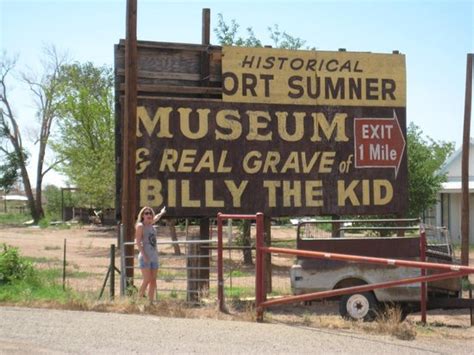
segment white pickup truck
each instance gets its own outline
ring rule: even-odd
[[[298,257],[290,272],[292,292],[296,295],[361,285],[384,282],[420,276],[420,269],[385,265],[356,263],[314,258]],[[355,233],[351,236],[346,232],[344,237],[328,237],[324,238],[305,235],[304,230],[308,230],[307,225],[314,222],[303,222],[298,226],[297,249],[303,250],[356,255],[395,259],[420,260],[420,236],[392,237],[365,237],[360,233]],[[403,305],[402,309],[408,312],[419,308],[420,294],[420,283],[380,289],[369,292],[340,296],[340,314],[346,318],[369,320],[373,319],[378,306],[383,303],[395,303]],[[461,290],[461,284],[459,278],[428,283],[428,300],[438,298],[458,298]],[[429,240],[426,254],[428,261],[442,263],[454,263],[452,248],[449,242],[430,245]]]

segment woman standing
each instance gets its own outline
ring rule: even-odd
[[[158,256],[156,238],[156,232],[153,226],[153,224],[159,221],[166,211],[165,207],[162,208],[159,214],[155,215],[152,208],[146,206],[141,209],[138,215],[137,222],[135,226],[135,240],[140,253],[138,257],[139,264],[143,277],[143,281],[138,294],[140,298],[144,296],[148,286],[148,297],[151,303],[154,301],[156,292],[156,280],[158,268]]]

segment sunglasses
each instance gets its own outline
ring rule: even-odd
[[[152,215],[154,214],[150,211],[147,211],[142,214],[146,215]]]

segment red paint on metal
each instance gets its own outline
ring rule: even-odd
[[[427,310],[427,282],[421,282],[420,296],[421,314],[421,320],[423,324],[426,324],[427,316],[426,312]],[[426,262],[426,234],[424,228],[420,234],[420,258],[421,262]],[[426,269],[422,268],[421,271],[421,277],[426,276]]]
[[[264,273],[264,254],[263,250],[264,242],[264,214],[260,212],[254,215],[242,214],[226,214],[218,213],[217,217],[218,229],[217,259],[218,287],[218,297],[219,309],[221,312],[225,310],[224,299],[224,289],[223,266],[223,226],[222,221],[226,219],[237,219],[256,220],[256,290],[256,299],[257,321],[263,321],[263,308],[258,305],[265,300],[265,278],[263,277]]]
[[[416,283],[420,283],[425,284],[429,282],[464,276],[474,272],[474,268],[457,265],[431,263],[424,261],[419,262],[415,261],[359,256],[343,254],[298,250],[284,248],[266,247],[263,246],[263,235],[260,242],[257,236],[257,256],[263,259],[266,253],[272,253],[292,255],[315,258],[345,261],[356,261],[356,262],[419,268],[424,270],[429,269],[440,270],[445,272],[427,276],[425,275],[413,278],[408,278],[380,283],[358,286],[294,296],[290,296],[274,300],[266,301],[261,302],[261,291],[257,289],[256,298],[257,320],[263,319],[263,312],[264,308],[272,306],[291,303],[332,297],[359,292],[364,292],[371,291],[375,289],[386,288],[407,284]],[[420,234],[420,255],[424,260],[426,257],[426,235],[423,229]],[[426,287],[424,293],[422,290],[421,302],[425,309],[425,315],[421,317],[426,323]],[[256,273],[256,277],[260,280],[264,276],[262,267],[257,266]],[[257,286],[262,284],[257,280]]]
[[[258,215],[240,214],[225,214],[219,213],[218,216],[218,218],[225,219],[236,219],[251,220],[255,220],[257,216]]]
[[[278,305],[297,302],[308,301],[317,299],[333,297],[348,294],[371,291],[375,289],[387,288],[406,284],[422,282],[423,281],[428,282],[442,280],[455,277],[461,277],[470,273],[466,271],[460,271],[458,272],[449,272],[432,275],[421,277],[409,278],[386,282],[359,286],[350,287],[332,290],[316,292],[302,295],[292,296],[267,301],[260,304],[262,308]]]
[[[474,273],[474,267],[469,267],[458,265],[414,261],[395,259],[391,259],[359,256],[333,253],[309,251],[297,250],[284,248],[266,247],[262,247],[263,251],[266,252],[284,254],[318,258],[325,259],[347,261],[352,261],[377,264],[409,267],[418,268],[423,268],[444,271],[461,271],[469,273]]]
[[[265,285],[264,254],[263,248],[264,244],[263,224],[264,224],[263,213],[257,213],[256,217],[257,221],[256,246],[256,305],[257,321],[263,321],[263,309],[261,306],[265,299],[264,291],[266,290]]]
[[[217,261],[218,277],[218,295],[219,309],[222,313],[224,310],[224,290],[223,267],[223,251],[222,222],[223,218],[220,212],[217,217],[218,229],[217,237],[218,237]]]

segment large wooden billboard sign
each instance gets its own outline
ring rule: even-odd
[[[213,80],[222,87],[222,99],[156,97],[139,95],[137,117],[137,193],[140,205],[167,206],[169,216],[215,216],[216,212],[250,213],[261,211],[270,216],[324,215],[403,214],[407,206],[406,107],[405,56],[398,54],[380,54],[339,52],[293,51],[259,48],[223,47],[222,52],[222,77]],[[170,56],[167,48],[164,55]]]

